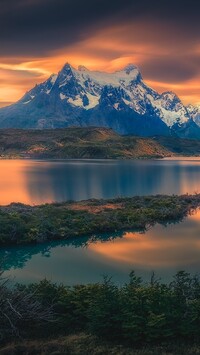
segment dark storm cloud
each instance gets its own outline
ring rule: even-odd
[[[176,82],[179,83],[184,82],[191,79],[196,77],[200,72],[200,59],[195,56],[190,56],[183,58],[175,57],[171,57],[163,57],[151,58],[145,62],[144,60],[142,67],[143,75],[145,79],[150,79],[159,80],[168,83]]]
[[[49,51],[58,49],[73,44],[86,38],[99,29],[105,26],[120,25],[132,22],[139,19],[144,23],[146,18],[153,23],[156,21],[166,21],[169,27],[171,25],[176,27],[173,37],[180,40],[183,38],[189,38],[194,41],[198,40],[200,27],[199,15],[200,5],[198,1],[176,0],[122,0],[51,0],[1,0],[0,15],[0,54],[11,55],[27,54],[31,56],[48,54]]]
[[[110,17],[122,12],[133,3],[131,0],[125,0],[122,4],[121,0],[115,0],[115,2],[104,0],[96,0],[95,2],[90,0],[83,1],[77,0],[35,0],[29,1],[17,0],[4,0],[0,10],[0,33],[1,51],[5,54],[12,54],[22,52],[27,54],[27,52],[32,55],[47,52],[83,39],[87,37],[91,30],[103,26],[104,22]]]
[[[140,67],[143,77],[158,90],[170,90],[173,85],[176,91],[187,102],[200,102],[200,22],[199,18],[200,4],[199,0],[58,0],[0,0],[0,102],[13,101],[18,99],[37,82],[42,82],[53,72],[57,72],[64,63],[68,61],[75,66],[82,64],[92,69],[111,71],[118,70],[131,61]]]

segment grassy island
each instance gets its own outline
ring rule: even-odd
[[[0,245],[18,245],[22,244],[47,242],[53,240],[65,240],[69,238],[76,238],[87,235],[87,236],[96,235],[104,233],[118,232],[124,230],[131,230],[145,231],[145,229],[157,223],[165,224],[179,221],[200,206],[200,194],[195,195],[169,196],[164,195],[150,196],[138,196],[130,198],[119,198],[107,200],[99,200],[93,199],[84,201],[47,204],[35,206],[31,206],[18,203],[14,203],[7,206],[0,206]]]

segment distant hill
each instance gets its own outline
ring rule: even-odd
[[[176,94],[170,91],[160,94],[151,88],[144,82],[141,74],[138,68],[131,63],[123,69],[112,73],[108,73],[96,71],[91,71],[81,65],[77,70],[67,63],[58,74],[53,74],[44,82],[37,85],[28,92],[17,102],[7,107],[0,108],[0,128],[16,128],[31,129],[61,128],[74,126],[81,127],[87,127],[94,126],[111,128],[120,134],[131,134],[137,136],[151,136],[155,135],[170,136],[176,136],[184,138],[193,138],[200,139],[200,124],[196,111],[197,109],[191,105],[186,107],[181,101]]]
[[[0,158],[10,158],[63,159],[77,158],[78,159],[127,159],[144,158],[154,158],[181,155],[200,155],[200,141],[196,140],[183,139],[170,137],[165,137],[145,138],[130,136],[120,136],[111,129],[90,127],[91,128],[76,128],[58,129],[36,130],[6,129],[0,129]]]

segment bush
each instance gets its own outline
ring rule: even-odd
[[[187,340],[200,341],[199,327],[200,323],[200,282],[199,278],[183,271],[179,271],[175,276],[173,281],[168,285],[156,280],[152,277],[149,284],[145,284],[132,271],[129,282],[121,287],[116,286],[109,278],[105,277],[102,283],[93,284],[70,287],[54,284],[48,281],[44,280],[37,284],[32,284],[27,286],[17,285],[13,289],[7,287],[7,282],[1,276],[0,293],[0,332],[2,337],[21,335],[28,337],[35,335],[44,337],[49,335],[68,334],[81,331],[88,331],[105,339],[123,343],[136,344],[178,340],[183,341]],[[41,331],[41,326],[45,321],[45,325]]]

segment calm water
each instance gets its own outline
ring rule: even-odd
[[[148,281],[153,270],[166,281],[178,270],[183,269],[193,272],[200,272],[200,212],[185,219],[182,223],[165,227],[158,225],[144,234],[130,232],[116,235],[87,238],[81,238],[67,242],[36,246],[5,249],[0,249],[0,261],[3,260],[3,267],[8,274],[23,282],[36,281],[46,277],[51,280],[69,284],[101,281],[104,274],[111,275],[116,282],[120,283],[126,281],[128,273],[134,269]],[[57,162],[53,161],[6,160],[0,161],[0,204],[6,204],[15,201],[31,204],[37,204],[54,201],[77,200],[92,198],[112,198],[118,196],[126,196],[156,194],[174,194],[192,193],[200,191],[200,159],[196,158],[190,159],[182,159],[175,160],[125,161],[94,161],[84,161],[74,160]]]
[[[192,159],[183,159],[174,160],[161,160],[141,161],[87,160],[81,161],[77,160],[61,161],[57,162],[53,161],[8,160],[0,160],[0,204],[8,204],[11,202],[21,202],[29,204],[38,204],[55,201],[76,200],[95,198],[111,198],[119,196],[126,196],[156,194],[173,194],[192,193],[200,191],[200,159],[196,158]]]
[[[157,276],[168,282],[178,270],[186,270],[192,273],[200,272],[200,212],[186,219],[181,223],[165,227],[158,225],[153,228],[144,234],[129,232],[117,235],[88,238],[81,238],[67,242],[46,244],[32,247],[5,248],[0,251],[0,259],[3,260],[3,267],[6,271],[6,275],[11,275],[16,281],[25,282],[42,280],[45,277],[56,282],[62,282],[66,284],[86,283],[100,281],[105,274],[113,277],[114,281],[119,284],[123,283],[127,280],[127,276],[132,269],[136,270],[139,276],[143,276],[144,280],[149,280],[152,271],[156,272]]]

